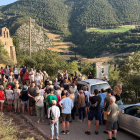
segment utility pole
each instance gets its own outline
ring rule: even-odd
[[[86,32],[87,30],[87,16],[86,18]]]
[[[43,27],[43,21],[42,23],[42,29]]]
[[[29,43],[30,53],[30,59],[31,57],[31,19],[30,17],[29,28],[29,41],[30,39]]]

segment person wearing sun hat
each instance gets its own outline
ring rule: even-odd
[[[6,96],[8,104],[8,111],[12,111],[12,107],[13,99],[12,101],[13,90],[11,90],[11,85],[8,85],[6,91],[5,89],[6,95]]]
[[[56,140],[60,139],[59,138],[59,122],[60,112],[59,107],[56,106],[57,102],[56,100],[52,100],[52,107],[50,109],[50,121],[51,135],[51,140],[55,139],[54,138],[54,130],[55,132]]]
[[[4,88],[1,84],[0,86],[0,114],[3,114],[3,109],[4,97],[4,90],[3,92]]]

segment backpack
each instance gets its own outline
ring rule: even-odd
[[[85,103],[88,103],[88,97],[84,92],[85,98]]]

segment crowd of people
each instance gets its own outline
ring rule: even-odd
[[[103,132],[109,134],[109,139],[116,140],[117,130],[118,126],[117,125],[118,105],[122,104],[122,89],[121,85],[114,86],[114,91],[110,90],[112,89],[107,89],[107,96],[105,93],[105,89],[101,89],[99,92],[97,88],[94,91],[94,96],[90,97],[90,94],[87,86],[78,87],[78,81],[82,81],[82,75],[75,71],[75,75],[71,74],[69,76],[66,69],[64,73],[60,73],[59,69],[57,70],[58,76],[54,80],[54,82],[50,81],[47,72],[39,70],[39,72],[36,71],[35,67],[31,68],[29,72],[25,65],[19,69],[16,65],[13,69],[9,66],[7,66],[4,68],[2,67],[0,72],[1,74],[0,97],[0,113],[3,114],[3,105],[5,101],[8,105],[8,111],[13,111],[13,105],[14,107],[14,112],[24,114],[26,110],[30,116],[34,116],[33,115],[37,116],[37,123],[44,122],[44,118],[50,119],[51,139],[54,139],[54,130],[55,132],[56,139],[59,139],[59,120],[62,121],[62,134],[69,134],[69,126],[73,119],[75,121],[75,115],[79,117],[78,121],[80,122],[85,121],[86,116],[88,119],[88,131],[85,132],[85,134],[90,135],[90,130],[91,122],[95,116],[96,122],[96,129],[95,134],[98,135],[99,124],[106,124],[106,130]],[[88,78],[93,79],[94,77],[90,71],[88,77]],[[112,139],[112,130],[114,132],[114,136]]]

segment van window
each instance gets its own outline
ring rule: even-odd
[[[81,90],[83,90],[83,87],[86,86],[87,88],[87,92],[88,90],[88,86],[83,84],[78,84],[77,87],[78,91]]]
[[[109,88],[111,87],[106,83],[103,84],[92,85],[91,88],[91,94],[95,93],[94,92],[94,89],[98,89],[100,91],[102,89],[106,90],[105,91]]]

